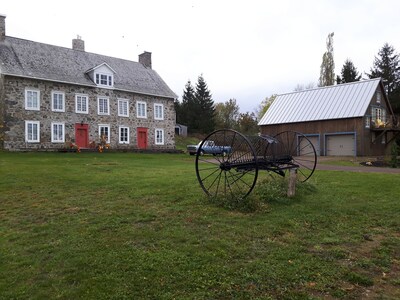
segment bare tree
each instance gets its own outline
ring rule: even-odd
[[[295,92],[297,92],[305,90],[312,89],[316,87],[314,83],[312,82],[311,82],[306,85],[301,84],[297,84],[297,85],[294,89]]]

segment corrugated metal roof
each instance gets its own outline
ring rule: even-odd
[[[155,70],[147,68],[140,63],[112,57],[81,51],[36,42],[7,36],[4,42],[0,42],[0,72],[4,74],[24,77],[41,79],[96,87],[96,84],[87,76],[86,71],[105,63],[115,71],[114,80],[114,89],[128,91],[150,95],[172,98],[177,98],[176,94],[172,91]]]
[[[332,119],[339,119],[364,116],[381,79],[376,77],[376,79],[366,80],[350,83],[324,87],[286,94],[278,95],[258,124],[259,125],[266,125],[312,121]]]

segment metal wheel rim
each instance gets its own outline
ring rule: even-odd
[[[281,155],[288,155],[292,156],[292,163],[299,166],[297,170],[297,180],[300,182],[306,182],[313,174],[315,170],[317,162],[317,156],[316,151],[314,146],[308,138],[303,134],[299,132],[293,131],[282,131],[273,137],[278,141],[278,144],[274,144],[270,145],[266,151],[265,155],[269,156],[278,157]],[[283,167],[283,172],[286,178],[289,169],[285,169],[291,166],[284,164],[279,167]]]
[[[230,146],[232,151],[224,155],[205,155],[201,156],[199,151],[197,151],[196,158],[196,176],[204,192],[210,197],[217,197],[230,198],[238,201],[247,197],[253,189],[256,183],[258,175],[258,168],[256,156],[253,147],[247,138],[237,131],[229,129],[221,129],[210,133],[200,144],[199,149],[200,151],[206,140],[217,140],[217,146]],[[235,167],[244,161],[252,161],[251,168],[247,169],[242,167]]]

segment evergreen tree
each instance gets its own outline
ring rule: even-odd
[[[189,126],[190,124],[191,119],[195,116],[193,110],[192,112],[192,108],[195,102],[195,95],[194,97],[195,92],[190,80],[186,83],[184,91],[183,92],[182,101],[181,105],[180,103],[176,112],[177,116],[177,123],[183,124]]]
[[[176,123],[181,124],[183,124],[181,116],[182,114],[181,110],[182,108],[182,104],[178,101],[180,100],[176,99],[174,100],[174,104],[176,115]]]
[[[393,110],[398,114],[400,113],[400,74],[399,55],[395,53],[395,49],[386,42],[383,47],[378,51],[378,57],[375,56],[373,66],[371,69],[371,73],[367,75],[371,78],[382,78],[383,83],[392,106]]]
[[[333,32],[328,35],[326,44],[327,46],[327,50],[323,55],[320,71],[319,85],[320,87],[334,85],[335,81],[335,77],[334,70],[335,67],[333,53],[333,37],[334,33]]]
[[[209,133],[215,129],[215,122],[214,115],[215,111],[214,102],[212,99],[212,96],[202,75],[200,75],[197,82],[194,100],[195,100],[195,104],[193,107],[193,111],[195,115],[191,121],[193,121],[192,128],[192,132]]]
[[[339,76],[337,76],[337,84],[353,82],[358,81],[360,81],[361,77],[353,63],[350,59],[347,59],[344,64],[341,71],[341,77]]]

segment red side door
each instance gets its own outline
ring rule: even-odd
[[[147,147],[147,133],[148,129],[147,128],[143,128],[139,127],[138,129],[137,127],[137,136],[138,148],[141,149],[146,149]]]
[[[88,124],[84,124],[76,123],[75,126],[75,142],[78,147],[83,148],[88,148],[88,143],[89,145],[88,139],[89,141],[89,134],[88,136],[89,131],[88,129],[89,125]]]

